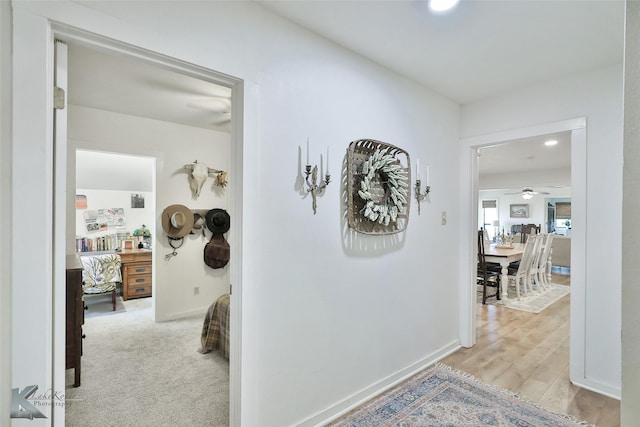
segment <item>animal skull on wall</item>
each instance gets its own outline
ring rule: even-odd
[[[210,168],[203,163],[198,163],[196,159],[193,164],[187,164],[183,167],[189,171],[189,183],[193,199],[197,199],[199,196],[204,183],[210,174],[216,174],[215,183],[216,186],[223,188],[227,185],[226,172]]]

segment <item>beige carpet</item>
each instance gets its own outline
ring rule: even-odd
[[[202,354],[197,351],[200,347],[200,335],[204,315],[170,322],[154,323],[151,319],[151,298],[122,301],[119,297],[116,313],[112,312],[110,298],[103,301],[90,300],[84,327],[85,334],[81,386],[73,388],[73,369],[66,372],[66,426],[91,427],[112,426],[227,426],[229,409],[229,384],[228,361],[217,352]]]

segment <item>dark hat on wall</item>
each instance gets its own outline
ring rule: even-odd
[[[182,238],[191,231],[194,223],[194,217],[192,211],[184,205],[174,204],[176,205],[171,205],[164,209],[161,219],[163,229],[168,237],[176,239]]]
[[[226,210],[217,208],[209,210],[205,217],[207,226],[210,231],[214,234],[222,234],[228,231],[230,227],[230,217]]]

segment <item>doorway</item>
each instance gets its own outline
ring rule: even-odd
[[[125,267],[125,260],[146,258],[145,262],[150,263],[153,249],[153,241],[156,237],[150,230],[156,230],[155,193],[156,158],[122,153],[88,150],[76,148],[74,153],[70,150],[68,163],[70,170],[75,164],[75,181],[72,177],[68,183],[69,191],[75,186],[75,209],[68,220],[68,224],[72,224],[69,234],[75,233],[75,250],[77,255],[88,263],[113,256],[118,255],[122,264],[121,272],[132,267]],[[139,281],[146,285],[142,291],[139,286],[128,286],[123,274],[115,274],[111,280],[122,280],[118,287],[114,306],[112,297],[109,293],[84,294],[85,319],[92,317],[120,313],[126,309],[125,301],[135,298],[148,298],[148,304],[152,304],[154,296],[152,286],[154,282],[151,270],[138,276]],[[70,126],[75,122],[70,112],[69,117]],[[131,249],[123,248],[130,241]],[[103,177],[117,177],[107,179]],[[70,134],[75,133],[70,129]]]
[[[242,82],[236,79],[166,58],[157,56],[150,52],[141,53],[139,49],[135,49],[128,46],[105,41],[93,35],[89,36],[90,42],[85,37],[81,40],[75,38],[76,33],[68,35],[64,29],[56,36],[74,47],[89,50],[91,54],[104,53],[126,58],[127,60],[140,62],[156,68],[151,75],[154,85],[166,84],[166,80],[159,81],[158,74],[170,71],[193,83],[192,88],[197,91],[199,83],[219,87],[228,91],[228,102],[218,96],[211,104],[205,99],[199,99],[186,107],[208,119],[207,130],[194,130],[194,134],[206,134],[210,130],[220,133],[227,129],[227,150],[224,155],[227,163],[225,169],[229,171],[229,182],[241,175],[240,155],[242,144],[240,127],[242,112]],[[175,160],[169,150],[158,145],[159,132],[145,139],[143,134],[137,143],[114,138],[114,143],[103,149],[137,155],[147,155],[158,159],[156,173],[166,177],[179,176],[182,166],[171,165],[171,161]],[[240,334],[239,316],[231,316],[231,329],[230,384],[229,402],[231,423],[239,410],[239,402],[234,402],[239,394],[239,363],[239,346],[236,342],[235,334]],[[241,214],[239,198],[230,193],[226,198],[226,206],[213,205],[210,207],[222,207],[228,209],[234,216],[231,232],[234,241],[241,238]],[[173,191],[169,197],[162,195],[158,196],[158,203],[154,204],[156,220],[164,206],[174,202],[170,197],[189,191],[186,172],[179,184],[179,190]],[[178,161],[190,163],[194,160],[194,152],[188,149],[192,134],[179,141],[173,141],[174,145],[180,148],[186,157]],[[227,282],[233,281],[235,294],[240,295],[241,283],[239,279],[240,263],[236,262],[229,267]],[[105,106],[94,105],[90,107],[76,108],[76,113],[82,115],[81,120],[101,107],[105,111],[104,116],[112,117],[122,112],[110,110]],[[156,320],[167,321],[186,316],[201,309],[196,308],[176,314],[172,314],[163,318],[156,316]],[[55,364],[54,369],[54,377],[58,378],[61,370],[64,378],[64,365]],[[154,255],[154,276],[164,257]],[[175,91],[179,89],[179,85],[165,86],[156,90]],[[232,245],[231,257],[235,260],[239,251],[239,245]],[[162,229],[158,230],[159,225],[151,232],[161,241]],[[232,307],[239,307],[239,299],[232,298]],[[122,110],[132,117],[137,116],[123,106]],[[162,121],[163,118],[141,117],[146,120]],[[198,209],[205,206],[192,205],[190,201],[182,201]],[[231,184],[232,191],[240,191],[240,188]],[[161,250],[162,244],[154,245],[154,249]],[[109,118],[102,122],[106,130]],[[122,102],[121,105],[131,106],[131,102]],[[216,109],[215,116],[211,118],[212,109]],[[207,139],[205,135],[202,144],[207,145]],[[191,242],[194,249],[198,242]],[[161,313],[156,307],[154,314]],[[184,121],[180,126],[189,126]],[[83,84],[93,84],[90,82],[79,82]],[[193,332],[199,336],[199,330]],[[172,267],[174,271],[181,268]],[[73,141],[72,145],[76,145],[77,141]],[[188,249],[186,244],[183,252]],[[154,285],[154,300],[156,294]],[[237,178],[236,183],[242,182]],[[193,259],[185,256],[184,259]],[[103,179],[108,179],[108,174]],[[240,311],[236,308],[235,313]]]
[[[517,129],[462,140],[463,148],[467,150],[467,161],[470,166],[468,176],[461,178],[470,184],[464,191],[471,202],[468,210],[463,216],[463,221],[467,221],[468,227],[461,235],[461,245],[467,261],[461,274],[461,292],[465,297],[460,305],[461,327],[460,333],[462,346],[471,347],[476,343],[476,313],[475,262],[476,257],[473,237],[476,233],[478,222],[478,157],[480,148],[515,140],[560,132],[571,132],[571,177],[572,215],[576,224],[586,224],[586,118],[578,118],[564,121],[548,123],[527,128]],[[572,381],[582,377],[578,367],[584,366],[585,355],[584,350],[585,332],[584,317],[586,300],[585,295],[586,270],[585,257],[586,230],[582,227],[575,227],[572,231],[572,282],[570,339],[571,343],[570,361]]]

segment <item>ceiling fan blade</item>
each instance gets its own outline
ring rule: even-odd
[[[503,193],[506,195],[519,195],[523,194],[536,195],[546,195],[551,193],[545,192],[534,191],[531,187],[526,187],[521,190],[522,191],[509,193]]]
[[[210,124],[215,125],[222,125],[230,122],[231,121],[231,117],[229,113],[222,113],[220,117],[216,120],[211,121]]]

